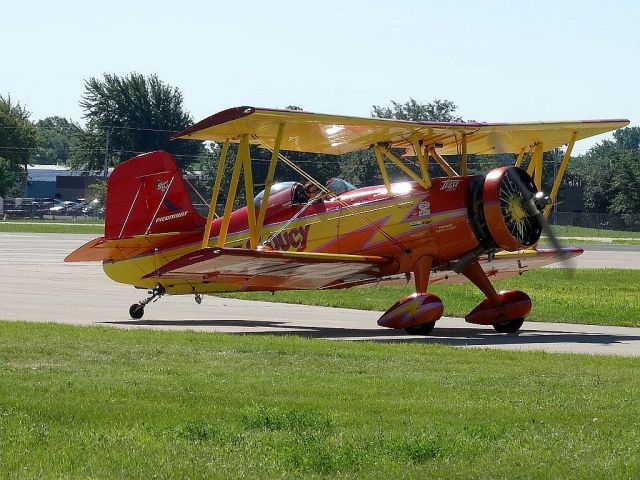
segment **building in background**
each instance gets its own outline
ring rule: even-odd
[[[28,178],[24,196],[28,198],[56,198],[62,200],[73,200],[81,198],[91,200],[94,195],[92,191],[89,187],[99,181],[103,180],[103,177],[94,175],[84,175],[65,166],[47,165],[34,165],[28,167]]]

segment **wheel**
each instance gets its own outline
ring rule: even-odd
[[[520,329],[524,322],[524,318],[520,318],[492,325],[496,331],[502,333],[515,333]]]
[[[405,329],[408,334],[415,335],[428,335],[434,330],[435,322],[428,323],[412,326]]]
[[[144,308],[142,305],[138,304],[132,304],[129,310],[129,313],[132,319],[137,319],[135,320],[142,318],[144,314]]]

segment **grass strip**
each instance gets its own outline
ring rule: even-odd
[[[632,420],[640,415],[639,360],[630,358],[463,349],[434,345],[328,341],[289,337],[163,332],[0,322],[0,470],[8,478],[306,478],[635,478],[640,475],[640,431]]]
[[[76,234],[95,234],[100,235],[104,234],[104,223],[85,223],[57,222],[47,221],[42,223],[38,222],[4,221],[0,221],[0,232],[23,233],[53,233]]]
[[[580,269],[569,272],[565,269],[543,269],[529,272],[505,281],[494,282],[497,290],[517,289],[529,294],[533,302],[533,309],[529,319],[539,321],[640,327],[640,271],[623,269]],[[272,294],[268,292],[228,294],[233,297],[243,299],[385,311],[398,300],[414,291],[413,281],[404,286],[376,286],[343,290],[317,291],[289,291]],[[484,299],[483,295],[473,284],[431,285],[428,290],[443,299],[445,315],[463,317]]]

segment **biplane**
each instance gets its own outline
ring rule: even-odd
[[[196,212],[180,170],[171,154],[159,151],[139,155],[117,166],[108,180],[105,234],[72,252],[65,261],[101,261],[106,274],[115,281],[149,290],[149,296],[129,308],[131,318],[141,319],[146,305],[164,295],[193,295],[199,304],[206,293],[350,288],[401,277],[413,278],[416,292],[401,299],[379,318],[378,325],[428,335],[443,312],[443,302],[427,289],[429,284],[470,281],[487,297],[464,318],[472,324],[492,325],[499,333],[517,332],[533,305],[524,291],[496,291],[491,280],[504,279],[582,253],[580,248],[560,248],[545,221],[557,196],[575,141],[628,125],[628,120],[598,120],[544,123],[418,122],[342,116],[244,106],[219,112],[176,134],[173,138],[221,143],[220,157],[207,217]],[[285,156],[288,151],[338,155],[371,148],[384,184],[357,188],[339,177],[326,182],[312,177]],[[514,165],[500,167],[484,175],[468,175],[468,155],[513,153]],[[255,196],[251,154],[252,144],[270,150],[270,159],[263,190]],[[548,196],[541,192],[544,152],[567,145]],[[218,215],[216,207],[230,150],[236,151],[224,209]],[[285,163],[307,181],[275,181],[278,162]],[[242,174],[247,205],[233,209]],[[543,231],[551,238],[554,249],[536,248]],[[440,166],[447,176],[431,177],[431,161]],[[408,178],[391,180],[389,165],[393,165]]]

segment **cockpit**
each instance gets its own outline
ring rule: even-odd
[[[305,204],[310,200],[309,195],[306,193],[305,188],[301,183],[292,181],[286,182],[279,182],[272,185],[270,189],[269,204],[272,205],[271,200],[275,194],[286,190],[290,190],[291,194],[290,200],[292,204]],[[329,191],[331,196],[338,196],[345,192],[356,189],[356,187],[349,182],[343,179],[333,177],[326,183],[326,187]],[[265,191],[263,190],[254,197],[254,205],[257,212],[260,208]],[[321,196],[318,201],[323,201]]]

